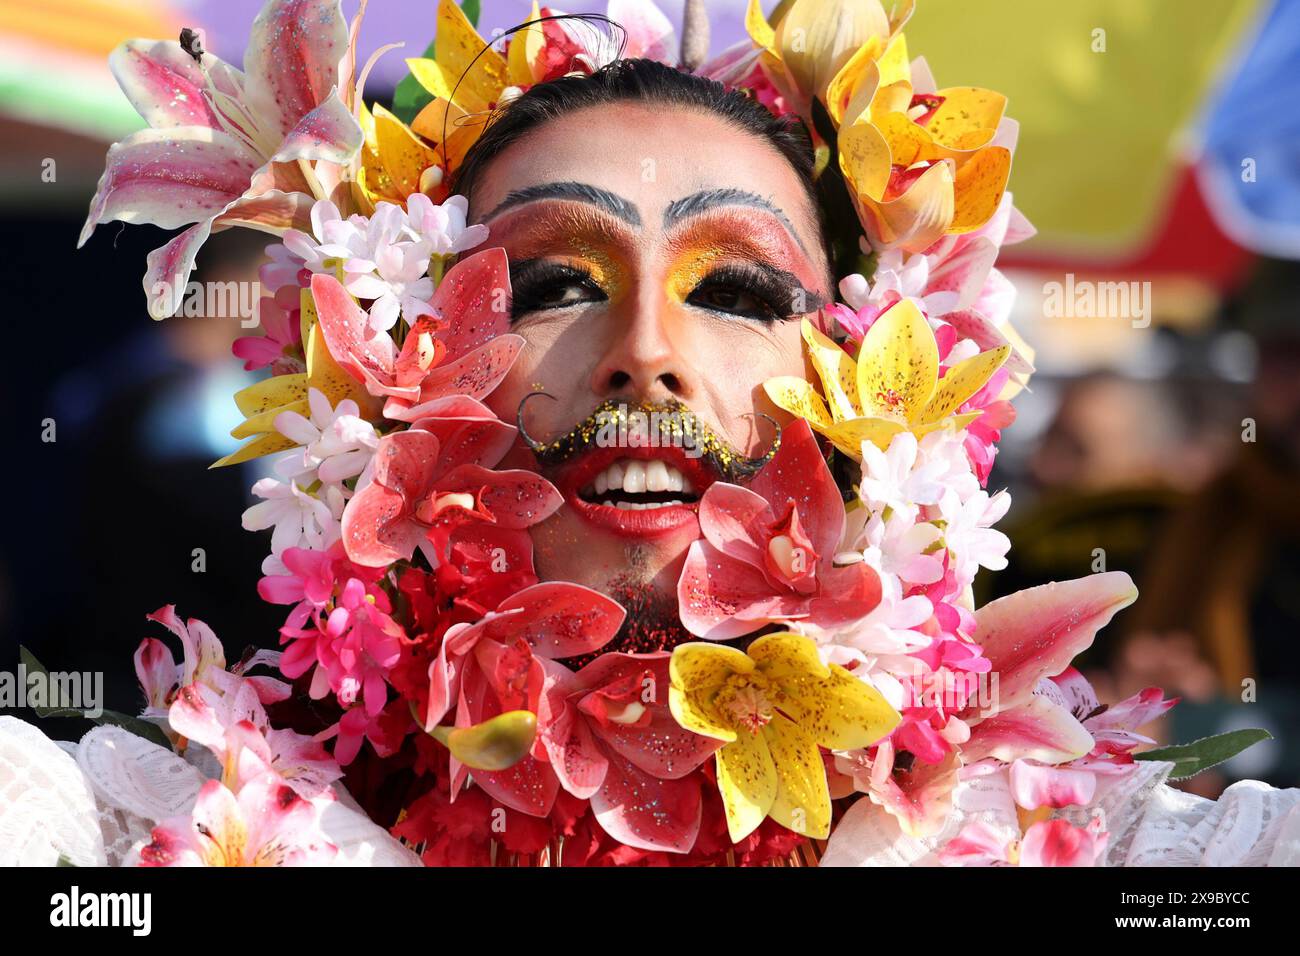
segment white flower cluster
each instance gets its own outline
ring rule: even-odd
[[[310,418],[288,410],[275,417],[275,429],[299,446],[277,460],[274,475],[254,483],[252,493],[264,500],[248,508],[241,518],[245,530],[258,531],[273,527],[271,553],[263,562],[264,574],[287,574],[281,556],[286,549],[294,547],[325,551],[340,539],[343,507],[351,494],[344,482],[360,475],[369,466],[380,438],[373,425],[360,416],[358,404],[347,398],[333,407],[325,395],[314,388],[309,391]]]
[[[388,332],[400,318],[412,324],[419,315],[429,313],[436,280],[429,274],[431,262],[458,254],[485,241],[488,231],[485,225],[466,225],[468,200],[458,195],[437,206],[423,193],[409,196],[406,209],[391,203],[379,202],[370,218],[356,214],[344,219],[330,200],[317,201],[311,211],[312,234],[290,229],[283,237],[283,251],[269,250],[274,261],[290,260],[299,269],[338,276],[347,290],[360,300],[369,300],[370,327],[376,332]]]
[[[929,645],[931,638],[919,630],[934,614],[936,599],[963,603],[979,566],[994,570],[1005,568],[1010,539],[992,527],[1006,512],[1011,500],[1005,491],[990,495],[982,489],[963,446],[964,433],[942,429],[918,439],[910,432],[900,432],[883,452],[870,442],[863,444],[862,476],[858,491],[860,505],[850,511],[844,551],[835,557],[838,564],[866,561],[879,575],[882,593],[880,604],[867,618],[828,638],[822,649],[828,660],[841,664],[856,663],[879,675],[883,672],[911,673],[915,665],[905,655]]]

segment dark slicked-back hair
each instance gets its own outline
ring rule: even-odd
[[[589,75],[570,75],[536,85],[492,115],[483,134],[468,152],[453,182],[453,192],[472,199],[472,192],[494,158],[526,134],[551,121],[588,107],[629,102],[692,109],[719,117],[772,146],[789,165],[803,184],[821,230],[822,218],[814,181],[814,150],[806,128],[797,119],[777,117],[743,91],[726,89],[722,84],[648,59],[619,59]]]

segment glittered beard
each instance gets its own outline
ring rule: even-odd
[[[773,435],[766,453],[749,459],[720,437],[681,402],[632,403],[610,399],[603,402],[568,432],[548,442],[541,442],[530,436],[523,422],[526,404],[538,395],[554,400],[547,392],[535,391],[521,399],[516,417],[519,433],[543,467],[560,466],[594,448],[669,447],[680,448],[689,459],[701,459],[724,481],[735,483],[752,477],[770,461],[780,447],[781,428],[771,417],[761,413],[756,413],[772,425]]]

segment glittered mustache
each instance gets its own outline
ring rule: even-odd
[[[775,432],[767,451],[761,456],[749,458],[733,447],[679,401],[631,403],[610,399],[603,402],[569,431],[547,442],[538,441],[529,434],[524,423],[525,408],[529,401],[539,396],[554,400],[547,392],[535,391],[524,397],[519,404],[516,419],[519,433],[543,467],[561,466],[593,448],[620,447],[672,447],[682,449],[687,457],[703,459],[725,482],[751,477],[769,462],[780,448],[781,430],[777,421],[762,413],[756,413],[771,424]]]

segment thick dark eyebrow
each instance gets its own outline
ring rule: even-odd
[[[486,222],[513,207],[545,199],[566,199],[596,206],[636,228],[640,228],[643,223],[635,206],[615,193],[584,183],[572,181],[539,184],[513,191],[481,221]]]
[[[736,188],[717,188],[696,193],[670,203],[663,213],[663,226],[666,230],[683,220],[720,206],[743,206],[762,209],[774,215],[782,224],[804,253],[808,251],[788,218],[782,210],[764,197],[748,191]]]

